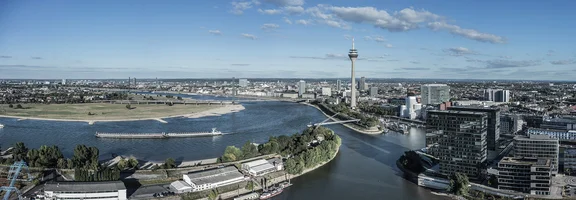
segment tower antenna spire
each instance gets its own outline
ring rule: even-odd
[[[352,49],[354,49],[354,37],[352,37]]]

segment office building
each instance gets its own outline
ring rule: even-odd
[[[127,191],[125,186],[123,182],[119,181],[109,181],[107,182],[47,182],[44,187],[44,193],[45,199],[82,199],[89,200],[87,199],[110,200],[127,200]]]
[[[365,77],[361,77],[359,84],[359,90],[362,91],[366,91],[366,79]]]
[[[445,84],[426,84],[421,86],[421,95],[422,99],[421,103],[424,105],[433,104],[442,104],[440,103],[446,102],[450,100],[450,87]]]
[[[133,80],[133,84],[136,88],[137,84],[137,80],[134,76]]]
[[[556,174],[558,171],[559,149],[559,143],[558,139],[551,138],[547,135],[530,135],[528,136],[518,136],[514,137],[514,156],[519,157],[532,157],[546,159],[550,159],[552,166],[552,173]]]
[[[246,79],[239,79],[239,86],[242,87],[247,87],[248,85],[248,80]]]
[[[341,91],[341,87],[342,83],[341,80],[336,80],[336,89],[339,93]]]
[[[516,115],[501,115],[500,118],[500,134],[515,134],[522,130],[524,122],[520,116]]]
[[[321,92],[323,96],[331,96],[332,93],[331,88],[327,87],[323,87],[321,91],[323,92]]]
[[[540,125],[540,128],[547,129],[568,130],[576,130],[576,119],[570,118],[554,118],[546,116],[542,118],[542,121]]]
[[[370,87],[369,94],[371,97],[376,97],[378,94],[378,87]]]
[[[440,160],[440,173],[448,175],[457,172],[463,173],[472,178],[477,178],[486,162],[487,156],[487,145],[486,141],[487,135],[487,125],[488,117],[486,113],[465,111],[448,110],[446,111],[428,111],[426,123],[426,143],[429,148],[429,153]]]
[[[356,107],[356,90],[355,71],[355,61],[357,60],[358,54],[358,53],[354,46],[354,38],[352,38],[352,48],[350,49],[349,54],[348,54],[351,61],[351,95],[351,100],[350,104],[352,109],[355,109]]]
[[[572,175],[576,174],[576,148],[574,147],[566,147],[564,151],[563,156],[564,172],[570,172],[571,176]]]
[[[498,162],[498,169],[490,169],[487,171],[491,174],[496,175],[498,182],[498,189],[505,190],[512,190],[525,193],[529,193],[533,195],[550,195],[550,191],[552,171],[552,163],[550,159],[546,159],[530,157],[506,157]]]
[[[510,98],[510,92],[509,90],[495,89],[488,89],[484,90],[484,98],[486,101],[503,102],[509,102]]]
[[[244,180],[244,176],[238,171],[238,169],[232,166],[222,168],[209,170],[187,174],[183,175],[184,182],[191,187],[193,192],[211,189],[226,185],[228,185],[240,182]]]
[[[488,127],[487,144],[488,150],[495,151],[498,147],[498,141],[500,137],[500,109],[497,107],[489,107],[469,106],[453,106],[448,108],[448,110],[466,111],[477,112],[482,112],[487,114],[488,118]]]
[[[61,84],[64,85],[66,85],[66,79],[62,79],[62,80]]]
[[[298,94],[301,98],[302,96],[306,91],[306,82],[304,80],[300,80],[298,83]]]
[[[554,139],[558,139],[559,141],[576,142],[576,130],[565,130],[549,129],[533,128],[529,128],[527,131],[528,134],[541,135],[547,135]]]

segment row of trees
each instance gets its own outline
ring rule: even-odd
[[[363,114],[359,112],[349,109],[349,108],[345,103],[335,104],[329,104],[319,103],[318,106],[329,113],[337,113],[339,114],[335,116],[339,119],[344,120],[356,119],[360,119],[361,120],[357,123],[360,125],[367,127],[372,127],[378,125],[378,119],[374,117],[367,117]]]
[[[226,148],[224,153],[219,159],[220,162],[231,162],[255,157],[259,155],[260,155],[260,153],[255,145],[254,145],[249,141],[243,145],[240,149],[234,146],[229,146]]]
[[[99,150],[95,147],[88,147],[84,145],[77,145],[74,149],[74,153],[72,158],[65,158],[58,146],[48,146],[44,145],[37,149],[28,149],[24,143],[18,142],[13,146],[14,148],[12,151],[13,159],[8,159],[3,163],[11,163],[15,161],[23,160],[31,167],[53,168],[70,169],[76,168],[96,170],[100,168],[98,161],[99,159]]]
[[[80,169],[75,169],[75,181],[112,181],[119,180],[120,178],[120,170],[108,168],[103,169],[95,171],[96,170]]]

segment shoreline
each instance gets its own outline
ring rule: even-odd
[[[73,122],[85,122],[91,125],[97,122],[116,122],[135,121],[154,120],[158,121],[162,123],[168,123],[162,119],[170,118],[183,117],[194,119],[197,118],[213,116],[218,116],[230,113],[233,113],[241,111],[245,109],[245,107],[239,104],[233,105],[228,105],[194,113],[175,115],[171,115],[160,117],[143,118],[125,119],[58,119],[52,118],[30,117],[13,116],[5,115],[0,115],[0,117],[5,118],[11,118],[19,120],[17,121],[26,120],[37,120],[50,121]]]
[[[340,124],[350,129],[359,133],[371,135],[376,135],[381,134],[385,131],[384,130],[380,130],[376,132],[372,131],[367,131],[358,129],[347,124]],[[339,121],[341,120],[332,117],[326,114],[326,113],[316,106],[305,102],[304,102],[300,104],[302,104],[316,108],[318,110],[324,115],[328,118],[329,118],[334,121]]]

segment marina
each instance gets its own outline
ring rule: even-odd
[[[214,127],[211,132],[194,132],[172,133],[164,133],[166,132],[158,133],[108,133],[96,132],[95,136],[98,138],[104,138],[127,139],[155,139],[174,138],[197,137],[219,136],[223,134],[222,132],[216,130]]]

